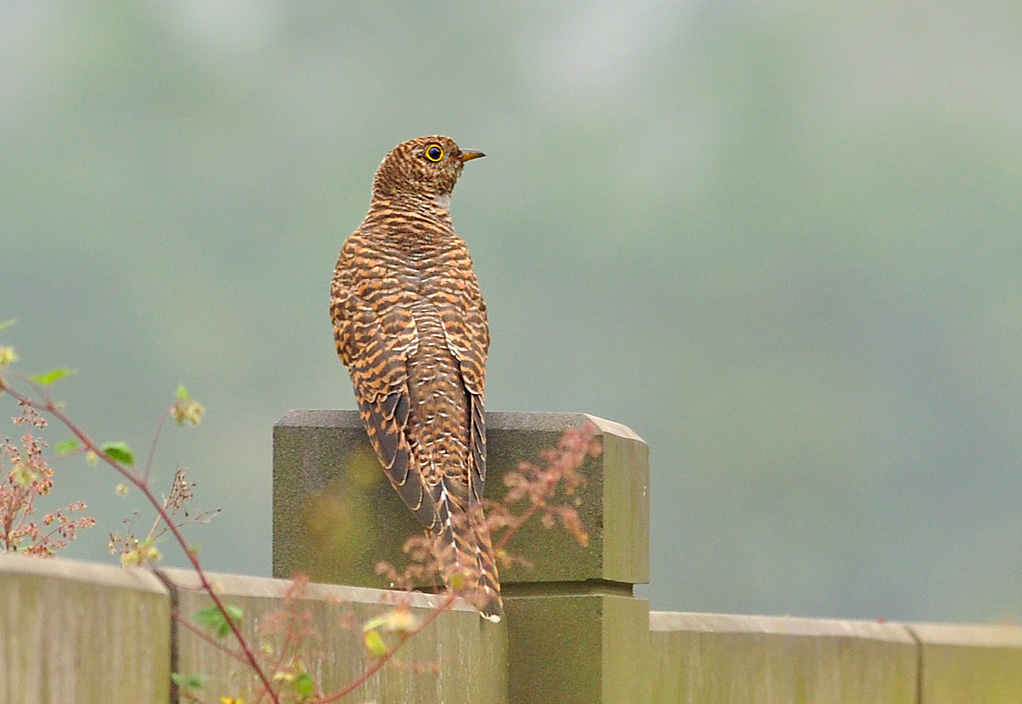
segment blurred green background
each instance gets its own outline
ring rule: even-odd
[[[628,424],[651,445],[652,585],[641,590],[655,608],[865,618],[989,621],[1022,616],[1022,5],[1015,0],[908,2],[691,2],[355,3],[226,1],[64,2],[0,0],[0,317],[20,319],[0,340],[17,348],[25,374],[68,364],[80,372],[57,387],[73,415],[100,440],[124,439],[143,455],[157,417],[182,382],[209,410],[195,431],[168,430],[158,456],[157,481],[166,486],[178,465],[198,484],[197,506],[224,508],[213,525],[191,531],[212,569],[269,574],[271,428],[288,408],[353,408],[348,375],[335,357],[326,307],[337,249],[366,213],[372,172],[391,145],[420,134],[445,133],[489,156],[468,166],[453,200],[454,225],[469,244],[489,308],[493,339],[487,387],[489,409],[584,411]],[[57,499],[84,498],[100,521],[68,554],[107,561],[106,540],[138,497],[116,498],[111,473],[73,461],[60,471]]]

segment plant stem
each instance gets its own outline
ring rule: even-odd
[[[139,490],[165,523],[194,570],[204,590],[224,617],[243,653],[245,662],[252,668],[275,704],[280,704],[279,698],[272,688],[270,680],[259,664],[258,660],[234,619],[230,616],[224,603],[211,584],[196,554],[190,547],[180,530],[162,504],[151,490],[146,477],[107,456],[79,426],[61,411],[48,393],[42,393],[44,400],[41,404],[13,388],[0,376],[0,390],[9,394],[22,405],[47,413],[56,419],[75,435],[87,450],[93,453]]]

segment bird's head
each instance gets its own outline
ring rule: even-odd
[[[391,200],[406,197],[434,202],[444,207],[449,203],[449,198],[466,162],[484,156],[483,152],[461,149],[453,139],[445,136],[427,136],[410,140],[397,145],[385,157],[377,170],[373,184],[373,198]]]

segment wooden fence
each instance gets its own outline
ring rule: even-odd
[[[648,469],[646,445],[624,426],[578,414],[489,414],[490,482],[499,486],[500,475],[554,443],[564,429],[592,419],[599,427],[605,453],[583,467],[588,479],[578,506],[590,535],[590,548],[578,548],[564,532],[532,527],[519,536],[515,548],[536,564],[532,570],[512,570],[503,575],[507,617],[501,624],[486,623],[464,604],[445,612],[401,650],[400,663],[390,663],[344,700],[349,702],[484,704],[734,703],[1017,704],[1022,701],[1022,627],[883,623],[750,616],[649,612],[648,602],[633,596],[631,586],[648,581]],[[172,589],[145,572],[71,561],[0,555],[0,704],[176,701],[169,673],[204,676],[201,694],[209,703],[245,694],[246,669],[202,637],[171,619],[172,609],[187,617],[209,604],[188,572],[171,570]],[[322,639],[310,641],[303,664],[328,691],[352,681],[374,660],[364,647],[362,623],[393,608],[395,593],[382,590],[373,566],[378,559],[398,559],[401,542],[417,528],[376,467],[356,413],[305,411],[286,414],[274,432],[274,573],[281,578],[301,570],[315,579],[300,599]],[[289,580],[215,574],[214,579],[224,600],[242,608],[245,633],[258,645],[272,614],[282,609]],[[438,596],[412,595],[412,611],[423,617],[436,607]]]

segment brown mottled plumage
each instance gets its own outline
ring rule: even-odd
[[[364,425],[385,472],[402,499],[441,544],[440,561],[448,583],[453,582],[475,596],[483,616],[497,622],[502,614],[498,573],[481,505],[486,469],[484,382],[489,335],[486,311],[466,245],[454,232],[449,212],[450,196],[466,161],[483,156],[481,152],[460,149],[450,137],[429,136],[402,143],[388,153],[375,174],[369,213],[341,249],[332,284],[331,311],[338,355],[349,369]]]

